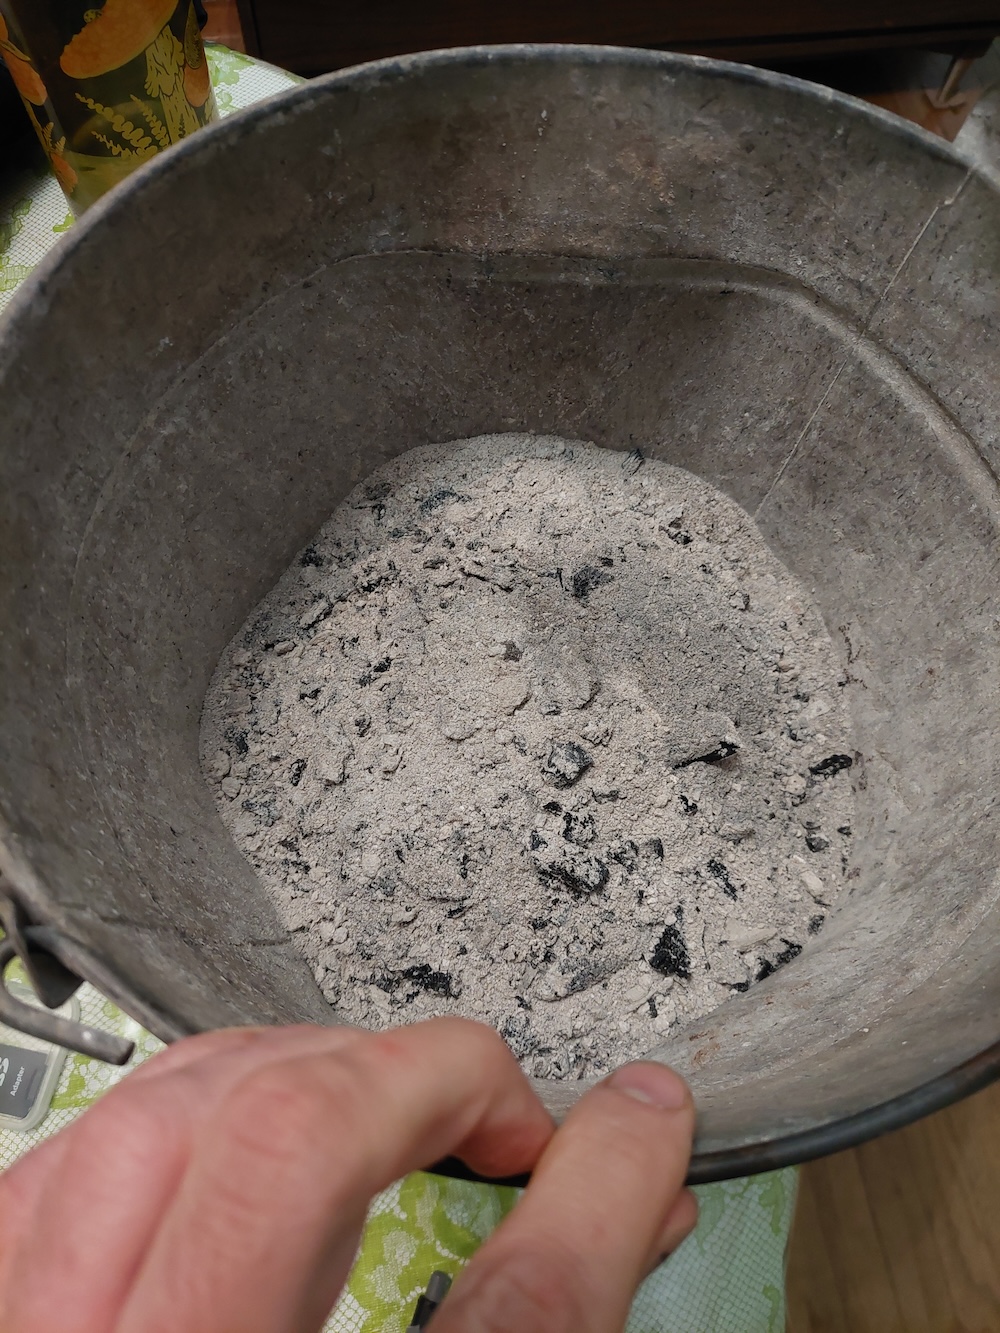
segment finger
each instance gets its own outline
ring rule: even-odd
[[[0,1218],[10,1218],[13,1242],[0,1264],[5,1280],[0,1286],[0,1326],[28,1333],[67,1325],[84,1333],[111,1328],[160,1221],[187,1167],[197,1124],[216,1107],[235,1083],[270,1059],[317,1051],[328,1052],[367,1037],[355,1028],[303,1027],[243,1030],[190,1039],[153,1058],[160,1069],[141,1078],[138,1070],[112,1089],[74,1123],[0,1179]],[[55,1290],[49,1275],[61,1275]]]
[[[668,1213],[643,1274],[645,1279],[668,1258],[695,1228],[698,1218],[698,1200],[690,1189],[685,1189],[681,1193]]]
[[[143,1081],[185,1068],[204,1060],[211,1060],[258,1043],[270,1030],[273,1034],[276,1029],[253,1027],[219,1029],[190,1036],[174,1042],[141,1063],[129,1075],[133,1088],[137,1081]],[[288,1027],[281,1032],[289,1032]]]
[[[495,1333],[512,1329],[528,1333],[609,1333],[624,1326],[635,1288],[664,1238],[669,1244],[688,1221],[683,1212],[670,1218],[685,1179],[694,1126],[694,1109],[685,1083],[665,1066],[643,1062],[624,1067],[584,1096],[577,1104],[541,1158],[520,1204],[476,1255],[435,1318],[434,1333]]]
[[[41,1190],[52,1173],[58,1173],[66,1147],[66,1135],[64,1131],[37,1146],[0,1175],[0,1327],[5,1333],[10,1321],[3,1318],[17,1270],[17,1251],[26,1234],[34,1234],[35,1219]]]
[[[554,1126],[507,1047],[491,1028],[462,1020],[442,1019],[373,1036],[327,1056],[298,1057],[264,1066],[231,1090],[200,1135],[188,1173],[122,1314],[118,1333],[165,1333],[178,1327],[200,1333],[226,1326],[250,1333],[319,1329],[347,1275],[365,1208],[373,1194],[407,1172],[457,1151],[478,1169],[505,1175],[530,1168],[551,1136]],[[171,1292],[168,1322],[161,1297]]]
[[[699,1207],[697,1198],[690,1189],[685,1189],[681,1193],[670,1210],[661,1230],[658,1242],[659,1258],[661,1262],[672,1253],[694,1229],[698,1222]]]
[[[222,1088],[235,1065],[219,1062],[224,1058],[243,1052],[277,1050],[288,1053],[290,1043],[302,1037],[314,1042],[317,1032],[326,1032],[312,1024],[283,1027],[224,1029],[183,1039],[127,1073],[127,1084],[120,1082],[102,1096],[103,1115],[116,1114],[119,1098],[124,1095],[132,1097],[137,1087],[149,1080],[199,1066],[198,1077],[208,1070],[210,1081],[202,1095],[210,1094],[212,1086]],[[27,1209],[38,1196],[45,1178],[57,1170],[71,1138],[72,1128],[68,1127],[28,1152],[0,1175],[0,1221],[11,1210],[19,1217],[18,1231],[25,1231],[28,1221]],[[11,1253],[8,1246],[0,1248],[0,1269]],[[337,1028],[338,1035],[357,1033],[357,1028]],[[17,1204],[12,1210],[6,1206],[8,1201]],[[87,1124],[93,1126],[92,1112]]]
[[[5,1275],[13,1256],[13,1237],[24,1235],[30,1230],[45,1181],[50,1175],[61,1171],[61,1163],[70,1142],[69,1128],[43,1142],[6,1169],[0,1177],[0,1291],[8,1286]],[[300,1027],[223,1029],[187,1038],[177,1042],[127,1073],[129,1096],[141,1082],[212,1062],[214,1079],[225,1078],[225,1070],[217,1065],[220,1058],[251,1047],[258,1050],[267,1045],[286,1045],[291,1033],[316,1031],[314,1025]]]

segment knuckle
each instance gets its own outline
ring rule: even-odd
[[[645,1123],[636,1124],[630,1120],[618,1127],[609,1149],[619,1171],[625,1169],[631,1174],[647,1177],[651,1172],[657,1174],[673,1169],[680,1152],[662,1133],[662,1127],[652,1127]],[[655,1128],[660,1128],[660,1133],[654,1133]]]
[[[243,1076],[228,1093],[219,1108],[217,1121],[224,1130],[231,1126],[231,1140],[238,1149],[269,1159],[297,1157],[306,1152],[323,1150],[328,1144],[351,1137],[364,1122],[353,1080],[345,1076],[342,1062],[336,1055],[323,1061],[307,1058],[267,1063]]]
[[[102,1161],[111,1151],[121,1170],[133,1169],[147,1161],[152,1150],[162,1157],[178,1150],[182,1133],[171,1105],[148,1092],[145,1085],[130,1087],[126,1083],[114,1088],[87,1111],[72,1127],[68,1138],[61,1170],[68,1176],[90,1171],[94,1163]]]
[[[580,1102],[577,1117],[580,1130],[601,1139],[603,1152],[614,1159],[617,1169],[626,1168],[642,1171],[673,1172],[680,1162],[686,1161],[690,1151],[693,1123],[680,1115],[668,1119],[640,1102],[597,1088]]]
[[[433,1034],[435,1041],[450,1048],[453,1059],[459,1052],[462,1063],[483,1078],[512,1059],[509,1049],[496,1031],[476,1022],[464,1019],[442,1018],[429,1021],[416,1027],[392,1029],[371,1035],[356,1051],[359,1065],[373,1078],[380,1082],[387,1077],[403,1081],[411,1071],[415,1073],[426,1066],[428,1057],[426,1043],[414,1040],[420,1027]]]
[[[313,1079],[305,1069],[296,1069],[285,1064],[269,1063],[247,1073],[235,1083],[223,1100],[217,1118],[221,1124],[231,1123],[238,1132],[242,1145],[255,1147],[293,1141],[304,1135],[309,1135],[316,1117],[317,1090]]]
[[[496,1029],[483,1023],[467,1019],[445,1019],[440,1021],[447,1024],[451,1030],[450,1039],[461,1044],[464,1056],[475,1065],[478,1071],[484,1074],[516,1064],[510,1049]]]

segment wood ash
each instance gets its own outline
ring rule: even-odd
[[[841,661],[805,590],[773,555],[747,513],[707,482],[661,461],[552,437],[500,435],[410,450],[379,469],[352,491],[232,639],[212,679],[202,720],[202,760],[224,822],[268,889],[330,1003],[345,1021],[375,1029],[440,1014],[462,1014],[496,1026],[531,1075],[565,1078],[601,1075],[785,965],[818,933],[844,885],[851,839],[853,742]]]

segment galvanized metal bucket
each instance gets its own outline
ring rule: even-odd
[[[655,1051],[691,1078],[701,1113],[693,1180],[744,1173],[843,1146],[944,1104],[992,1079],[1000,1066],[1000,815],[1000,581],[997,346],[1000,287],[1000,202],[996,182],[929,137],[855,101],[780,76],[699,59],[611,49],[517,47],[434,53],[362,67],[307,85],[194,137],[101,201],[25,288],[0,334],[0,679],[0,852],[12,952],[26,953],[52,1002],[86,976],[164,1038],[221,1025],[333,1018],[220,819],[198,768],[198,716],[209,675],[228,636],[349,488],[390,455],[414,445],[512,429],[559,433],[666,459],[708,477],[753,514],[776,552],[811,590],[842,653],[856,724],[858,813],[849,899],[797,960]],[[544,1085],[548,1105],[565,1109],[582,1085]]]

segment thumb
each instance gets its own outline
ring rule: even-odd
[[[695,1113],[688,1087],[676,1073],[654,1062],[637,1062],[620,1069],[580,1099],[542,1154],[521,1202],[476,1255],[435,1318],[434,1333],[496,1333],[517,1328],[518,1333],[609,1333],[623,1327],[635,1289],[654,1260],[679,1242],[696,1221],[694,1197],[683,1189],[694,1131]]]

